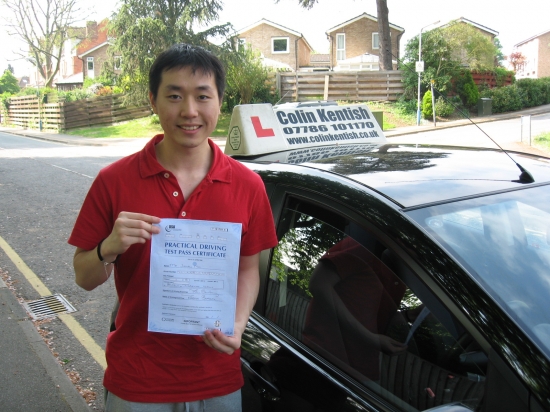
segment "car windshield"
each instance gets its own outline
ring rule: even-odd
[[[550,188],[546,185],[435,206],[408,212],[411,217],[421,225],[441,243],[458,261],[462,263],[476,280],[518,324],[542,350],[550,358],[550,313],[547,309],[550,296]]]

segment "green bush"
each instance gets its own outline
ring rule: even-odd
[[[470,109],[474,107],[477,103],[479,99],[479,92],[477,86],[474,81],[471,72],[468,70],[462,70],[454,79],[455,91],[461,99],[462,103],[465,107]]]
[[[9,106],[9,99],[11,98],[12,94],[8,92],[3,92],[5,93],[0,94],[0,112],[7,113]],[[4,115],[2,116],[3,122],[7,122],[7,117],[8,116]]]
[[[550,91],[548,87],[548,83],[539,80],[543,79],[536,79],[524,78],[526,79],[521,79],[516,82],[517,87],[524,91],[524,107],[530,107],[542,105],[546,103],[548,99],[548,95]]]
[[[497,87],[502,87],[504,86],[504,82],[509,74],[513,75],[512,76],[512,83],[515,82],[515,72],[510,70],[508,70],[502,67],[496,67],[494,70],[495,77],[496,79],[496,83]]]
[[[500,113],[520,110],[525,106],[523,106],[525,98],[525,91],[515,84],[503,87],[483,90],[484,91],[481,97],[492,99],[492,113]]]
[[[424,118],[428,119],[432,118],[433,114],[432,101],[432,95],[431,91],[427,91],[424,95],[422,101],[422,113],[424,117]]]
[[[93,94],[84,89],[77,88],[69,91],[60,91],[58,92],[59,100],[62,100],[66,102],[70,102],[84,99],[93,97]]]
[[[441,96],[439,96],[436,101],[435,106],[436,111],[436,115],[442,117],[448,117],[452,114],[454,113],[455,109],[454,105]]]
[[[10,70],[6,69],[3,74],[0,78],[0,94],[9,93],[13,94],[19,92],[20,89],[17,78],[12,74]]]
[[[436,99],[435,106],[435,110],[436,116],[443,117],[449,117],[455,110],[455,106],[442,96],[440,96]],[[422,105],[422,113],[425,119],[433,119],[432,98],[431,91],[427,91],[423,96]]]
[[[227,62],[226,79],[227,85],[222,110],[230,113],[235,105],[241,104],[260,103],[275,103],[278,99],[277,93],[272,93],[268,70],[264,67],[259,54],[248,47],[243,47],[232,54]]]
[[[152,114],[149,119],[150,124],[153,125],[158,125],[160,124],[160,120],[157,114]]]
[[[418,107],[417,106],[418,104],[416,100],[406,100],[402,95],[399,100],[395,103],[395,107],[399,113],[399,114],[416,116]]]

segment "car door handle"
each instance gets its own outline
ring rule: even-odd
[[[241,363],[244,367],[251,375],[252,380],[259,388],[265,392],[269,393],[273,398],[280,398],[281,396],[280,390],[272,383],[270,382],[261,375],[261,370],[256,370],[257,368],[253,367],[248,361],[241,357]],[[261,363],[259,367],[260,368],[264,366]]]

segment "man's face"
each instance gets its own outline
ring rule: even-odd
[[[220,111],[221,103],[217,91],[214,75],[205,74],[200,68],[193,73],[191,67],[185,66],[163,72],[156,99],[149,92],[149,97],[154,111],[159,117],[160,123],[164,131],[166,143],[175,144],[187,148],[194,148],[206,143],[207,139],[215,129]]]

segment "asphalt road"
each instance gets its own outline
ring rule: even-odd
[[[73,146],[8,134],[0,132],[0,235],[48,288],[53,293],[61,293],[78,309],[72,316],[104,351],[110,313],[115,297],[114,285],[111,281],[90,292],[80,289],[74,282],[72,266],[73,247],[66,243],[84,198],[94,178],[101,168],[124,156],[141,150],[147,139],[130,139],[126,142],[103,146]],[[96,396],[91,408],[103,410],[102,367],[85,347],[87,336],[70,329],[58,317],[42,326],[51,332],[53,351],[57,353],[65,368],[80,375],[80,385]],[[391,143],[419,143],[495,147],[493,143],[474,126],[463,126],[454,128],[390,137]],[[541,152],[521,142],[521,119],[511,119],[483,124],[479,126],[507,149],[529,151],[550,156],[548,152]],[[0,250],[0,269],[8,272],[19,296],[26,301],[37,299],[41,296],[33,285],[21,275],[11,260]],[[531,117],[531,136],[550,130],[550,113]]]
[[[52,293],[59,293],[66,297],[77,309],[73,316],[103,350],[108,330],[110,311],[115,298],[115,290],[112,280],[91,292],[84,291],[75,284],[72,266],[73,247],[66,243],[84,198],[94,178],[100,169],[123,156],[139,150],[146,141],[131,141],[127,144],[107,147],[75,147],[0,133],[0,235]],[[80,375],[82,387],[96,393],[96,400],[92,407],[103,410],[102,368],[92,357],[79,341],[83,336],[76,336],[59,319],[55,318],[43,326],[52,332],[53,348],[68,370],[75,371]],[[0,248],[0,268],[8,272],[19,295],[26,301],[38,299],[40,294],[20,273]]]
[[[527,117],[510,119],[451,128],[443,128],[421,133],[413,133],[400,136],[390,137],[390,142],[396,143],[429,144],[497,148],[496,144],[492,142],[490,138],[496,140],[499,145],[506,150],[526,152],[534,154],[544,154],[550,157],[550,151],[544,151],[530,146],[530,140],[541,133],[550,131],[550,113]]]

